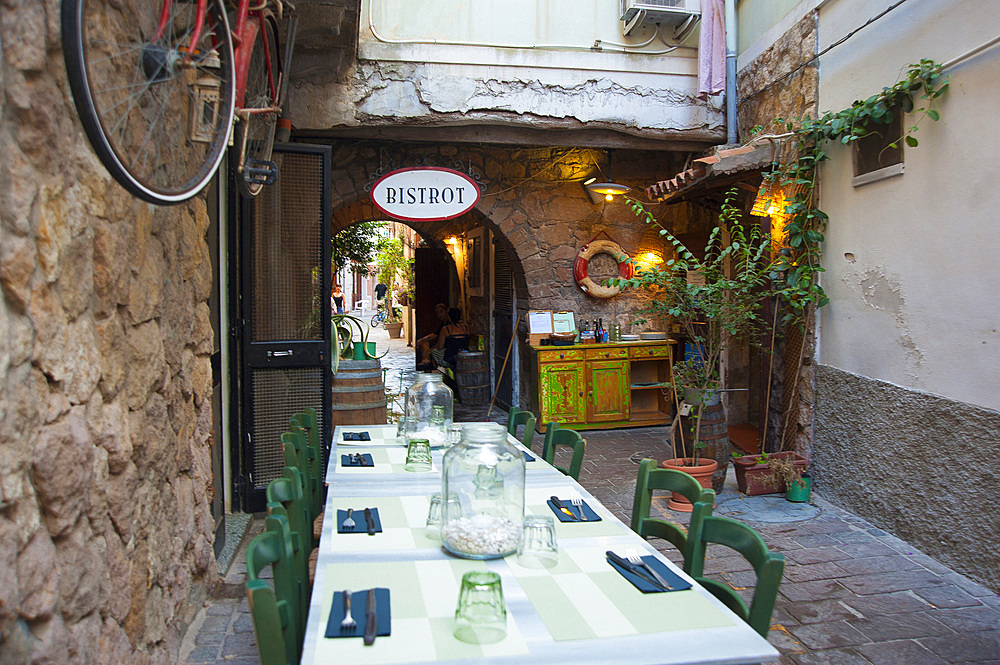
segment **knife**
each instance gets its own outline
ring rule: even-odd
[[[368,591],[366,605],[366,622],[363,637],[363,641],[364,645],[369,646],[374,643],[377,632],[377,627],[376,594],[376,590],[373,588]]]
[[[554,506],[562,512],[567,515],[575,521],[579,521],[579,517],[565,506],[557,496],[554,495],[550,497],[550,500]]]
[[[669,590],[669,586],[667,587],[662,586],[658,581],[645,572],[645,570],[634,565],[610,550],[605,552],[607,558],[622,568],[651,584],[655,587],[664,591]]]
[[[375,535],[376,531],[375,523],[371,509],[366,507],[364,510],[364,515],[367,525],[367,531],[368,535]]]

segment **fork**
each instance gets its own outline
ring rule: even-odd
[[[349,508],[347,511],[347,516],[341,525],[343,529],[348,530],[353,530],[355,527],[355,523],[352,517],[353,512],[353,508]]]
[[[628,562],[642,569],[647,572],[661,585],[668,590],[673,590],[673,587],[651,566],[646,563],[641,557],[637,550],[630,549],[625,552],[625,557]]]
[[[348,590],[344,590],[343,593],[344,617],[340,625],[341,632],[353,631],[357,625],[351,613],[351,597],[352,593]]]
[[[573,505],[580,517],[581,521],[589,521],[582,507],[583,502],[581,497],[575,493],[571,496],[570,501],[571,505]]]

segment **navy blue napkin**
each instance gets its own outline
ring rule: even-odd
[[[343,441],[369,441],[371,440],[370,436],[368,432],[343,432]]]
[[[373,467],[374,463],[372,455],[368,453],[365,453],[361,455],[365,462],[364,465],[357,463],[356,459],[353,455],[345,454],[341,455],[341,466],[348,467],[348,466],[355,467],[367,466],[368,467]]]
[[[526,462],[532,462],[536,460],[536,458],[529,453],[525,451],[522,451],[522,453]]]
[[[355,620],[356,626],[353,630],[341,630],[341,622],[344,617],[343,592],[335,592],[325,634],[326,638],[353,637],[363,637],[366,620],[366,609],[367,593],[375,592],[376,603],[377,629],[376,636],[387,636],[391,633],[390,592],[388,588],[377,588],[367,591],[352,592],[351,601],[351,614]]]
[[[341,510],[337,509],[337,533],[358,533],[367,534],[367,525],[364,514],[364,509],[354,509],[352,515],[355,525],[354,530],[344,530],[342,525],[347,516],[347,510]],[[375,530],[377,533],[382,531],[382,526],[380,520],[379,513],[377,508],[370,508],[375,526]]]
[[[560,521],[565,522],[584,522],[581,520],[572,518],[564,513],[555,506],[551,500],[547,500],[547,504]],[[583,502],[580,508],[587,518],[586,522],[595,522],[602,521],[601,517],[589,507],[586,502]],[[578,517],[578,511],[577,507],[572,505],[571,501],[567,499],[561,499],[563,505],[573,514]]]
[[[654,556],[649,555],[641,557],[644,562],[658,572],[671,585],[673,591],[685,590],[691,587],[691,583],[678,576]],[[656,593],[665,592],[671,590],[663,590],[657,586],[621,567],[610,559],[606,559],[611,566],[643,593]]]

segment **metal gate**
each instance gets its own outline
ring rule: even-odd
[[[316,408],[322,442],[330,440],[331,346],[331,298],[330,178],[332,149],[328,147],[291,144],[275,148],[274,159],[279,169],[279,180],[252,199],[241,198],[241,278],[240,282],[241,340],[241,423],[243,447],[240,457],[240,482],[246,511],[259,512],[266,507],[265,489],[270,480],[281,476],[284,460],[280,437],[288,429],[291,416],[307,407]]]
[[[516,361],[516,350],[512,349],[510,357],[504,362],[512,338],[515,307],[510,255],[509,250],[494,239],[494,280],[493,291],[494,309],[493,313],[494,325],[494,373],[496,389],[495,403],[507,411],[513,404],[513,383],[512,378]]]

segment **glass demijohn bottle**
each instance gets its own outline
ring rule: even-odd
[[[454,398],[452,390],[443,383],[443,375],[435,372],[420,374],[416,382],[406,391],[405,416],[407,420],[406,433],[406,443],[412,438],[426,438],[433,449],[446,445],[448,429],[453,420],[453,406]]]
[[[500,558],[515,552],[521,539],[524,509],[525,460],[521,451],[509,442],[505,428],[496,423],[463,424],[461,440],[445,453],[442,465],[442,496],[448,499],[444,502],[441,531],[443,545],[449,551],[463,558],[478,559]]]

